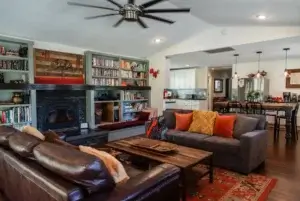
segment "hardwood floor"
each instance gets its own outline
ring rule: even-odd
[[[269,132],[268,156],[264,167],[261,167],[256,170],[257,173],[266,175],[278,179],[277,184],[269,196],[268,201],[299,201],[300,199],[300,140],[296,143],[291,144],[287,146],[284,136],[284,131],[281,131],[280,136],[280,140],[274,144],[273,135],[273,131],[270,127]]]

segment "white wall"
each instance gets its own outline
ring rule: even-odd
[[[169,65],[166,61],[166,57],[171,55],[203,50],[217,48],[227,46],[239,45],[244,44],[264,41],[277,39],[297,36],[300,35],[300,27],[258,27],[236,27],[218,28],[214,28],[204,31],[193,36],[180,43],[169,48],[165,50],[148,57],[150,61],[150,66],[160,70],[160,74],[156,80],[150,80],[150,85],[152,86],[151,95],[151,102],[152,106],[158,108],[159,113],[161,113],[163,108],[163,89],[168,86],[168,77]],[[201,65],[201,61],[199,61],[199,65]]]

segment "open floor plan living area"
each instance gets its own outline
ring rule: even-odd
[[[0,101],[0,201],[300,201],[300,155],[298,115],[300,100],[300,0],[91,0],[0,0]]]

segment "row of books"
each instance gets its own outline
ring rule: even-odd
[[[1,117],[1,124],[17,124],[29,122],[31,121],[31,116],[30,109],[27,105],[26,107],[15,107],[7,109],[4,110],[4,109],[0,111]]]

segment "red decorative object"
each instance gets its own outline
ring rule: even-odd
[[[210,185],[208,176],[200,180],[196,184],[197,188],[187,196],[187,201],[203,201],[222,200],[227,201],[231,200],[248,201],[266,201],[269,194],[276,184],[277,180],[272,178],[261,175],[254,174],[244,175],[238,173],[232,172],[218,168],[215,168],[214,175],[214,182]],[[200,166],[195,167],[195,174],[197,174],[197,168],[199,171],[206,167]]]
[[[150,68],[149,72],[154,78],[158,78],[157,77],[159,73],[159,70],[155,70],[154,68]]]

